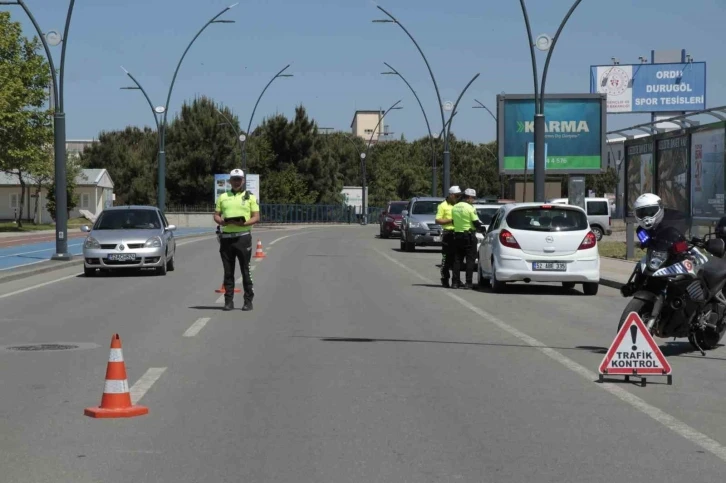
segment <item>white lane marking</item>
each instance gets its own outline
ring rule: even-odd
[[[597,387],[610,393],[663,425],[667,428],[726,462],[726,447],[708,436],[622,388],[606,384],[596,384]],[[449,291],[444,291],[444,293],[462,305],[504,331],[517,338],[528,345],[537,349],[541,352],[592,383],[599,377],[583,366],[554,350],[545,346],[545,344],[513,327]],[[379,250],[373,249],[378,253],[396,265],[429,284],[434,282]]]
[[[28,291],[33,290],[55,283],[73,278],[78,276],[80,274],[74,274],[72,275],[66,276],[59,278],[21,289],[16,291],[3,294],[0,294],[0,299],[23,293]],[[211,238],[200,238],[198,239],[190,240],[183,243],[178,243],[177,246],[181,246]],[[11,267],[14,268],[19,268],[17,267]]]
[[[204,318],[200,318],[195,322],[184,332],[183,337],[193,337],[197,335],[205,325],[209,322],[210,318],[206,317]]]
[[[70,275],[56,279],[45,282],[11,292],[0,295],[0,299],[8,297],[26,292],[40,288],[45,286],[69,279],[78,277],[78,274]]]
[[[136,404],[146,393],[168,368],[164,367],[162,368],[149,368],[135,384],[131,387],[130,392],[132,404]]]
[[[44,252],[49,251],[53,251],[57,248],[53,247],[52,248],[36,250],[25,252],[21,252],[8,255],[0,255],[0,258],[7,258],[30,254]],[[82,245],[82,243],[79,243],[75,244],[69,244],[68,247],[73,247]],[[3,247],[6,248],[6,249],[11,247]]]
[[[283,236],[276,239],[271,242],[270,242],[268,246],[271,246],[278,242],[282,240],[290,237],[295,235],[297,234],[290,234],[292,235]]]

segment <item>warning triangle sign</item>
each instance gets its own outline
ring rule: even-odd
[[[599,367],[600,374],[612,375],[616,374],[621,375],[667,375],[671,374],[671,367],[640,317],[636,312],[631,312],[617,334],[612,344]]]

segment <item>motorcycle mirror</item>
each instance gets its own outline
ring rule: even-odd
[[[707,242],[706,246],[706,250],[713,255],[719,258],[723,257],[726,251],[726,243],[723,239],[717,238],[716,239],[712,239]]]

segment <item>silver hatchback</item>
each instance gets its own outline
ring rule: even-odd
[[[81,227],[81,231],[89,233],[83,244],[84,272],[86,276],[94,276],[99,269],[104,272],[116,269],[133,269],[152,268],[160,275],[166,275],[167,271],[173,271],[176,243],[172,232],[177,228],[173,225],[169,225],[163,213],[153,206],[118,206],[108,208],[101,213],[92,228],[86,225]]]

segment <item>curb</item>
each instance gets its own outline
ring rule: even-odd
[[[21,267],[16,271],[9,271],[7,275],[0,275],[0,284],[2,284],[37,275],[64,269],[70,267],[83,264],[83,257],[79,258],[77,257],[70,261],[54,261],[50,260],[44,263],[43,265],[36,268],[23,269]],[[180,239],[195,238],[207,236],[213,236],[214,232],[202,233],[179,236],[175,239]]]

